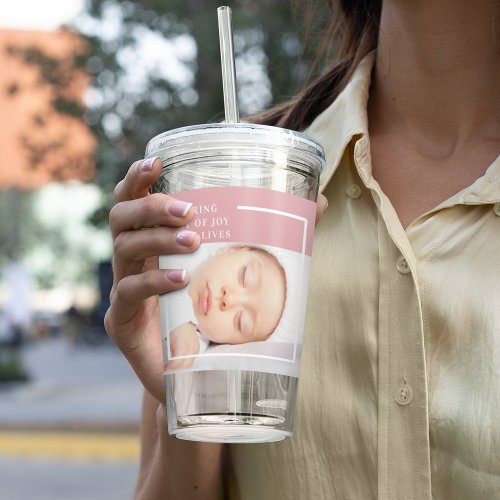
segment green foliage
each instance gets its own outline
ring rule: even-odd
[[[15,348],[0,345],[0,383],[24,381],[28,379],[28,375],[24,369],[21,360],[19,350]]]
[[[67,234],[69,229],[62,214],[53,221],[44,220],[43,214],[37,213],[37,209],[41,205],[38,199],[39,193],[11,188],[7,190],[0,190],[0,226],[0,271],[11,261],[23,261],[31,271],[39,289],[50,289],[55,287],[72,283],[87,284],[93,284],[95,277],[95,263],[96,257],[87,243],[72,238]],[[87,223],[83,224],[78,222],[80,231],[84,231],[91,236],[96,233],[96,228]]]
[[[0,220],[0,269],[11,260],[16,258],[27,250],[33,242],[32,238],[37,229],[31,208],[32,193],[15,189],[11,189],[6,191],[0,191]]]

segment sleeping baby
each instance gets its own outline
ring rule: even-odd
[[[196,322],[186,322],[170,332],[170,352],[172,357],[202,353],[211,343],[222,344],[239,344],[267,340],[275,330],[282,316],[287,295],[287,283],[285,271],[275,256],[263,248],[239,245],[220,248],[216,254],[203,261],[192,274],[188,289]],[[168,370],[192,366],[194,358],[169,361]]]

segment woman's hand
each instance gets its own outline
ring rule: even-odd
[[[130,168],[126,176],[115,188],[116,204],[110,212],[110,226],[114,242],[113,265],[114,280],[110,298],[110,306],[105,317],[105,329],[126,357],[147,391],[159,401],[164,401],[163,370],[158,295],[184,287],[189,279],[186,270],[158,270],[158,255],[193,252],[199,245],[200,237],[197,233],[179,229],[192,219],[194,212],[190,205],[164,193],[149,194],[149,188],[160,175],[162,164],[158,158],[136,161]]]

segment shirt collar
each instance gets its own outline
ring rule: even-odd
[[[500,154],[493,163],[488,168],[483,176],[479,178],[469,187],[459,194],[463,194],[463,204],[481,204],[496,203],[500,202]]]
[[[324,189],[336,170],[348,145],[355,136],[368,137],[368,126],[367,109],[368,95],[371,82],[371,75],[375,60],[375,51],[364,57],[354,72],[348,84],[331,105],[318,116],[304,132],[313,137],[325,148],[326,167],[320,179],[320,190]]]

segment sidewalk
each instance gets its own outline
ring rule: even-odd
[[[50,339],[29,344],[24,348],[22,357],[24,365],[30,376],[30,382],[9,385],[3,388],[0,384],[0,429],[26,428],[31,429],[85,429],[113,431],[136,430],[139,422],[142,396],[142,389],[134,374],[118,350],[110,344],[94,347],[74,346],[64,339]]]

